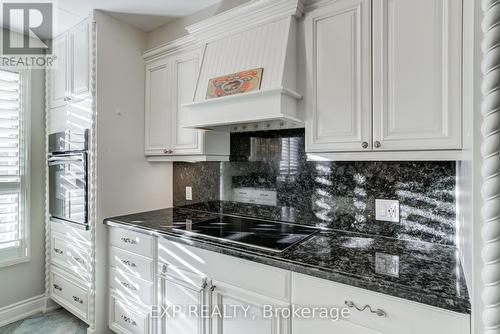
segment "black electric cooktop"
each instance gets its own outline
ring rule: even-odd
[[[221,239],[231,242],[243,244],[248,246],[255,247],[277,252],[281,252],[291,246],[304,240],[319,231],[316,228],[284,223],[268,221],[231,216],[220,216],[220,217],[201,222],[193,223],[187,223],[182,226],[176,226],[175,230],[182,230],[187,233],[199,235],[206,237]]]

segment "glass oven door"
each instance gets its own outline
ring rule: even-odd
[[[58,219],[77,224],[87,225],[87,203],[88,199],[87,184],[87,153],[67,153],[69,154],[53,155],[48,159],[49,173],[49,205],[51,218]]]

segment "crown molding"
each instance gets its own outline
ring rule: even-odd
[[[207,42],[230,35],[275,21],[293,16],[300,17],[304,14],[304,0],[254,0],[219,14],[186,27],[186,31],[197,40]]]
[[[187,35],[182,37],[158,46],[143,52],[142,56],[145,61],[150,61],[162,56],[166,56],[172,54],[181,50],[186,50],[190,48],[194,48],[201,45],[191,36]]]

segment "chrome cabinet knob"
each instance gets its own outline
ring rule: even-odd
[[[168,149],[164,149],[163,152],[165,154],[172,154],[173,152],[173,150]]]
[[[375,141],[374,143],[374,147],[376,148],[380,148],[381,147],[381,143],[379,141]]]
[[[368,142],[364,141],[365,142],[362,142],[361,146],[363,146],[361,147],[365,149],[368,148],[369,144],[368,146]]]

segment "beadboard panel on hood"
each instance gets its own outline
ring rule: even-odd
[[[304,129],[245,133],[232,133],[231,138],[231,161],[219,163],[175,163],[173,171],[174,179],[174,205],[193,205],[198,209],[243,215],[364,233],[402,239],[418,240],[442,244],[453,245],[455,241],[456,200],[455,195],[456,182],[455,162],[397,162],[318,162],[308,161],[304,152]],[[400,223],[376,221],[375,217],[375,199],[395,199],[400,201]],[[245,203],[234,197],[234,189],[242,189],[276,191],[276,203],[270,201],[264,205]],[[185,186],[193,187],[193,201],[185,201]]]

